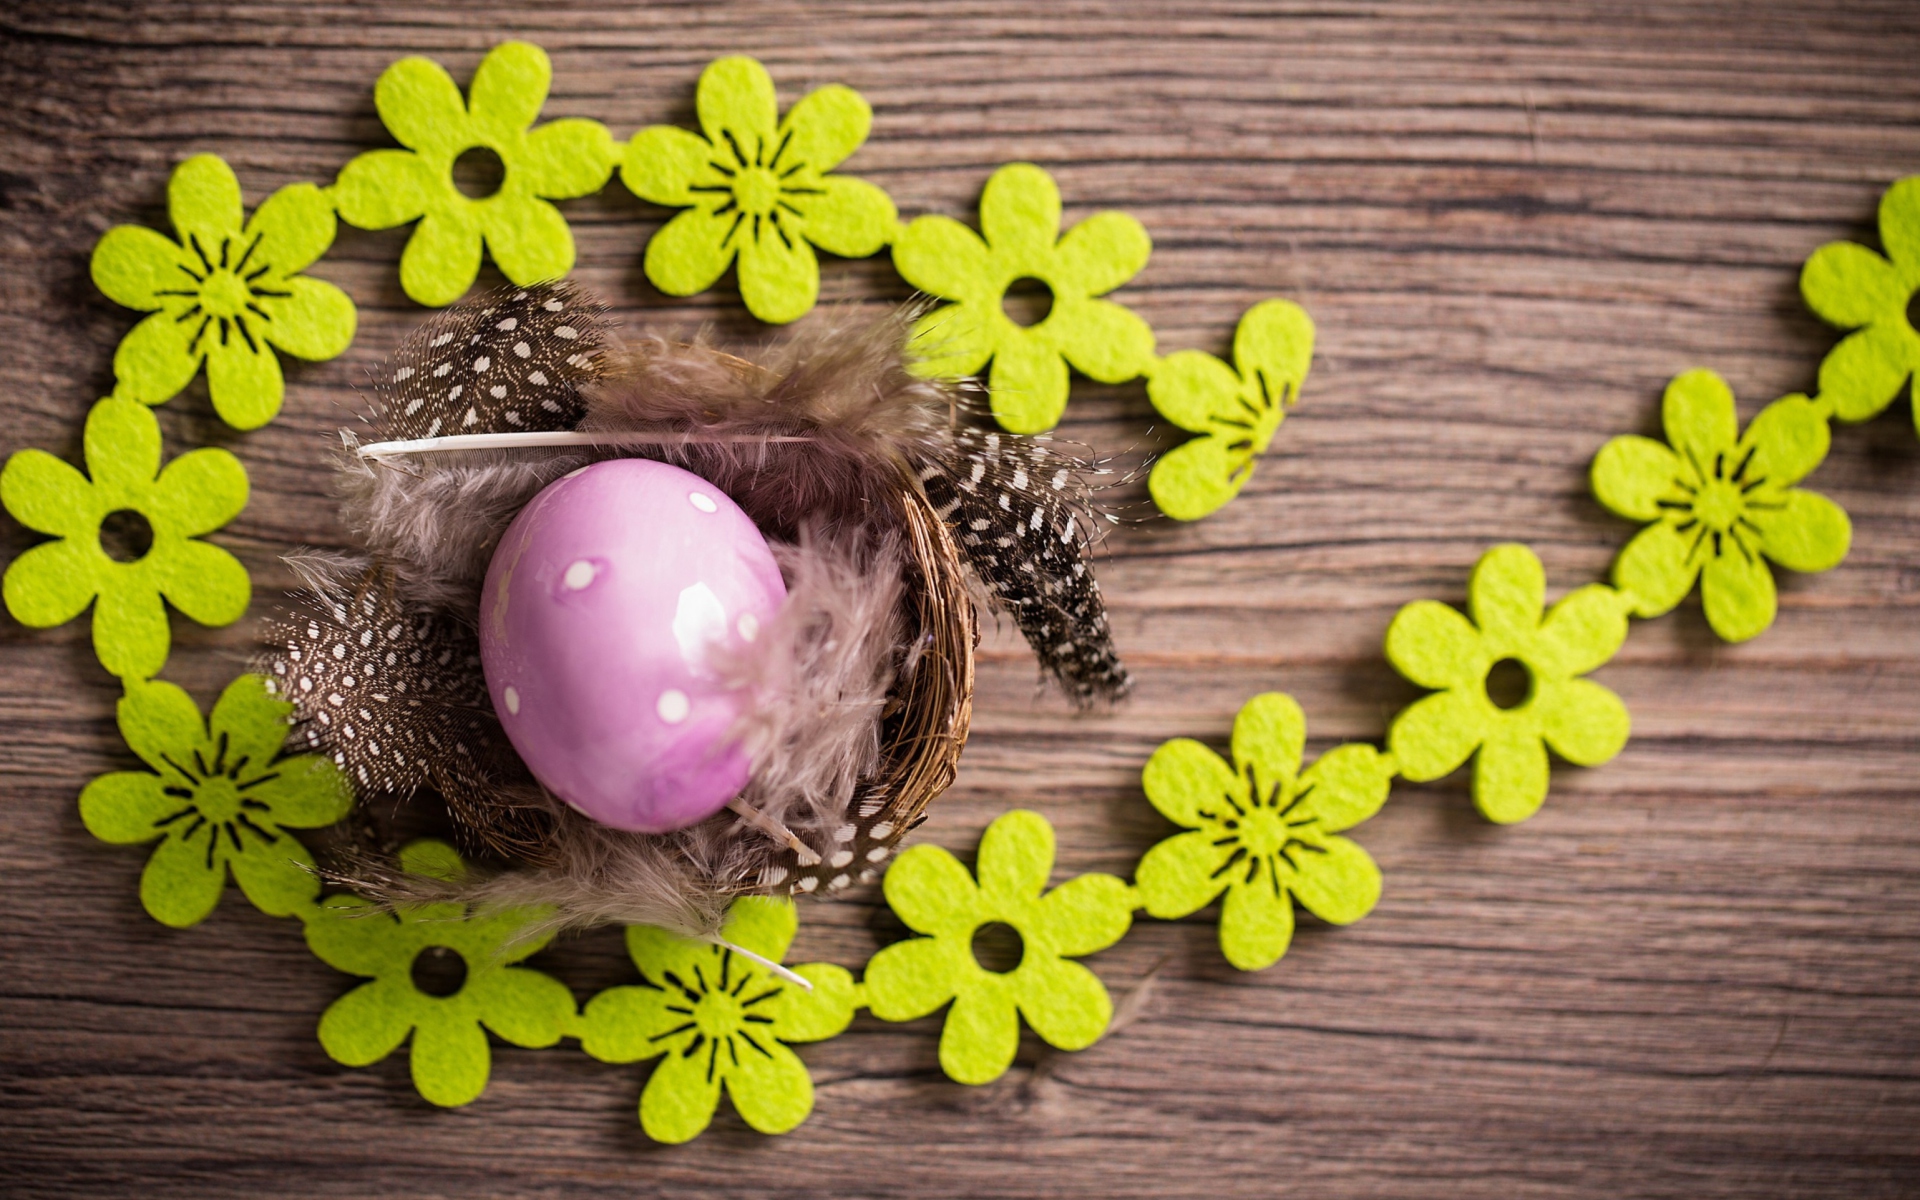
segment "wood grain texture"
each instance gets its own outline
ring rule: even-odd
[[[1025,158],[1055,173],[1073,219],[1107,206],[1136,213],[1156,239],[1152,263],[1122,294],[1173,348],[1226,349],[1238,313],[1271,294],[1303,302],[1321,330],[1306,397],[1242,498],[1206,523],[1121,528],[1103,575],[1139,695],[1119,713],[1083,719],[1035,692],[1032,664],[1005,630],[990,639],[962,775],[920,836],[961,850],[1006,807],[1036,807],[1061,831],[1061,873],[1127,869],[1167,828],[1140,797],[1136,773],[1156,742],[1178,733],[1222,740],[1240,701],[1285,689],[1307,709],[1313,748],[1378,736],[1413,692],[1379,654],[1394,609],[1420,596],[1460,601],[1473,558],[1498,540],[1535,545],[1556,592],[1598,578],[1630,531],[1587,497],[1585,466],[1608,435],[1655,430],[1658,391],[1680,369],[1710,365],[1734,384],[1743,410],[1812,384],[1832,337],[1797,300],[1798,264],[1824,240],[1868,238],[1880,190],[1920,166],[1920,7],[1886,3],[1010,3],[99,3],[0,5],[0,441],[70,454],[132,316],[95,293],[85,270],[91,243],[112,223],[160,224],[170,165],[203,150],[232,162],[251,202],[387,142],[370,102],[378,71],[405,52],[433,55],[464,80],[488,45],[513,34],[545,45],[557,65],[549,116],[593,115],[623,137],[649,122],[688,122],[699,68],[723,52],[761,56],[788,101],[837,80],[872,100],[875,133],[848,168],[888,188],[903,211],[967,217],[991,168]],[[234,895],[200,928],[166,931],[138,910],[139,853],[90,840],[73,803],[86,778],[130,761],[110,721],[116,688],[90,660],[84,621],[53,632],[0,629],[0,1190],[11,1196],[764,1196],[1901,1196],[1920,1190],[1920,449],[1902,409],[1846,429],[1812,482],[1854,516],[1853,554],[1831,574],[1785,580],[1776,628],[1746,646],[1717,644],[1694,605],[1636,629],[1601,678],[1629,702],[1636,736],[1606,768],[1557,771],[1546,810],[1519,828],[1493,828],[1472,815],[1464,778],[1407,786],[1359,834],[1388,880],[1378,911],[1344,931],[1307,923],[1279,967],[1243,976],[1221,962],[1208,918],[1143,924],[1092,963],[1134,1017],[1093,1049],[1065,1056],[1028,1041],[1005,1079],[969,1090],[939,1076],[936,1021],[855,1027],[805,1053],[820,1087],[814,1117],[791,1137],[762,1139],[726,1113],[693,1145],[654,1147],[633,1119],[644,1069],[594,1064],[575,1049],[498,1051],[488,1094],[464,1111],[436,1112],[411,1094],[403,1055],[364,1071],[332,1065],[312,1036],[319,1011],[351,985]],[[321,455],[368,373],[420,314],[397,290],[404,233],[346,232],[316,269],[361,305],[361,335],[341,360],[292,368],[285,416],[243,437],[214,420],[201,383],[160,412],[170,446],[229,444],[252,472],[255,500],[223,535],[270,594],[290,546],[340,544]],[[686,302],[659,296],[640,275],[641,247],[666,215],[616,188],[570,205],[583,280],[630,322],[761,338],[730,286]],[[871,890],[807,909],[797,955],[857,964],[898,931]],[[1065,433],[1108,452],[1161,446],[1142,387],[1077,386]],[[169,674],[207,702],[246,656],[251,626],[213,633],[179,622]],[[617,934],[601,930],[540,956],[581,995],[628,978]],[[908,294],[885,260],[825,263],[824,297],[877,308]],[[33,539],[7,523],[8,557]]]

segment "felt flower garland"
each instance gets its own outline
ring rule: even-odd
[[[432,1104],[463,1105],[482,1095],[490,1070],[489,1034],[534,1048],[572,1037],[603,1061],[661,1060],[641,1094],[641,1125],[660,1141],[686,1141],[708,1126],[723,1094],[754,1129],[791,1130],[812,1110],[813,1083],[790,1045],[837,1036],[862,1006],[882,1020],[914,1020],[945,1007],[939,1062],[956,1081],[988,1083],[1015,1060],[1021,1017],[1053,1047],[1083,1049],[1103,1035],[1114,1009],[1104,983],[1077,960],[1124,937],[1136,911],[1179,919],[1220,900],[1219,945],[1235,967],[1261,970],[1286,953],[1299,906],[1334,925],[1365,917],[1383,892],[1378,865],[1343,833],[1382,807],[1394,776],[1428,781],[1474,760],[1473,798],[1490,821],[1516,823],[1538,811],[1550,787],[1549,750],[1580,766],[1604,763],[1625,745],[1631,722],[1619,696],[1585,677],[1619,650],[1630,618],[1665,614],[1699,582],[1708,624],[1729,642],[1757,636],[1776,616],[1772,567],[1824,571],[1844,558],[1852,531],[1840,507],[1796,485],[1826,456],[1830,419],[1863,420],[1886,408],[1920,366],[1920,176],[1895,183],[1880,202],[1882,252],[1838,242],[1813,253],[1800,280],[1810,307],[1849,333],[1821,364],[1819,394],[1771,403],[1741,432],[1726,384],[1704,370],[1675,378],[1662,402],[1666,442],[1628,435],[1606,443],[1591,467],[1596,498],[1643,527],[1615,561],[1611,585],[1581,586],[1548,608],[1542,564],[1525,545],[1495,546],[1473,568],[1466,614],[1432,600],[1406,605],[1387,630],[1386,657],[1429,694],[1396,716],[1381,750],[1350,743],[1304,765],[1305,714],[1281,693],[1256,695],[1235,718],[1228,760],[1189,738],[1164,743],[1142,771],[1145,797],[1180,830],[1144,853],[1132,883],[1086,874],[1049,891],[1054,833],[1037,813],[1005,813],[985,833],[973,874],[939,847],[913,847],[887,873],[885,898],[916,935],[874,954],[860,979],[830,963],[779,969],[798,922],[792,902],[744,898],[712,944],[636,927],[626,937],[641,982],[607,989],[580,1009],[564,984],[520,963],[547,944],[540,911],[472,912],[432,903],[381,913],[357,896],[322,898],[312,855],[292,831],[332,824],[353,800],[333,761],[285,751],[287,709],[252,675],[231,682],[206,718],[178,686],[157,680],[171,642],[163,600],[208,625],[238,620],[251,593],[243,567],[203,540],[245,507],[246,473],[226,450],[196,449],[165,464],[153,413],[205,364],[215,410],[239,429],[270,421],[285,389],[275,349],[310,359],[339,354],[353,335],[354,309],[342,292],[300,274],[332,244],[334,213],[378,228],[420,220],[401,263],[402,286],[423,303],[450,303],[473,282],[483,247],[520,283],[564,273],[574,261],[571,234],[550,201],[595,191],[618,165],[630,190],[682,212],[649,245],[646,268],[664,290],[700,291],[737,261],[748,308],[768,321],[798,318],[818,297],[817,247],[849,256],[891,245],[903,275],[952,303],[920,323],[932,370],[991,369],[997,416],[1010,427],[1045,429],[1062,416],[1068,366],[1109,382],[1145,375],[1154,407],[1195,438],[1157,463],[1149,488],[1165,513],[1187,521],[1215,511],[1241,490],[1306,378],[1315,331],[1305,312],[1283,300],[1258,303],[1235,330],[1232,365],[1196,350],[1157,358],[1147,325],[1103,296],[1143,268],[1151,245],[1131,217],[1098,213],[1060,235],[1060,195],[1045,171],[1019,163],[994,174],[981,201],[981,234],[940,216],[900,226],[883,191],[833,170],[865,140],[871,111],[847,88],[821,88],[779,118],[770,77],[749,58],[720,59],[700,79],[702,138],[667,126],[644,129],[619,153],[604,126],[576,119],[534,127],[552,75],[538,47],[506,42],[482,62],[467,98],[427,59],[395,63],[375,91],[383,121],[407,149],[361,155],[326,192],[303,183],[280,189],[246,220],[234,174],[211,155],[182,162],[168,188],[176,241],[130,225],[109,230],[92,258],[95,281],[115,301],[149,312],[115,353],[116,391],[90,410],[83,439],[86,474],[39,450],[16,451],[0,474],[0,503],[26,527],[53,537],[8,565],[4,602],[25,625],[56,626],[92,606],[95,654],[123,682],[120,731],[146,769],[101,775],[78,798],[82,822],[104,842],[153,844],[139,888],[146,911],[169,926],[194,925],[215,908],[229,876],[263,913],[300,919],[316,956],[364,980],[326,1009],[318,1036],[338,1062],[371,1064],[407,1043],[415,1086]],[[452,182],[452,160],[476,146],[500,155],[507,175],[495,197],[469,201]],[[1054,313],[1024,328],[1001,310],[1008,287],[1024,276],[1049,285]],[[466,868],[449,846],[423,841],[401,851],[402,869],[448,880]],[[1021,938],[1020,960],[1000,970],[974,953],[975,934],[1003,923]],[[1491,676],[1508,661],[1528,676],[1524,696],[1496,698]]]

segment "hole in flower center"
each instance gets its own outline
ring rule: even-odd
[[[451,948],[440,946],[430,946],[421,950],[413,960],[410,972],[413,987],[427,995],[441,998],[452,997],[464,987],[468,976],[468,966],[463,956]]]
[[[136,562],[145,557],[151,550],[154,538],[152,527],[144,515],[130,508],[111,512],[101,522],[99,539],[102,550],[116,562],[129,563]]]
[[[1013,281],[1004,294],[1002,301],[1003,310],[1011,321],[1023,327],[1031,327],[1043,321],[1050,315],[1054,301],[1053,292],[1044,281],[1030,277],[1022,277]]]
[[[497,152],[486,146],[475,146],[459,154],[452,167],[452,178],[457,189],[468,198],[478,200],[487,198],[498,192],[504,182],[505,166]]]
[[[1010,972],[1019,966],[1024,956],[1024,942],[1018,931],[1012,926],[999,922],[989,922],[977,928],[973,935],[971,949],[976,962],[985,970],[997,973]]]
[[[1489,671],[1485,684],[1488,697],[1495,706],[1503,710],[1513,709],[1521,705],[1530,697],[1533,682],[1531,673],[1526,666],[1517,659],[1505,658],[1495,663]]]

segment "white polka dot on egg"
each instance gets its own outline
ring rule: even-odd
[[[583,590],[593,582],[597,572],[594,564],[590,561],[583,559],[570,563],[563,576],[563,584],[567,589],[575,591]]]
[[[517,715],[520,711],[521,703],[519,694],[514,687],[509,686],[504,689],[503,697],[506,708],[510,714]]]
[[[736,629],[742,640],[749,642],[755,641],[760,627],[757,617],[751,613],[742,613],[736,621]]]
[[[688,498],[691,504],[697,509],[706,513],[713,513],[717,512],[718,507],[714,499],[704,493],[698,491],[689,493]]]
[[[685,720],[690,712],[690,701],[686,693],[677,689],[669,689],[661,694],[656,705],[656,711],[661,720],[668,724],[678,724]]]

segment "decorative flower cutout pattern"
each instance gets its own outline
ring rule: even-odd
[[[444,306],[460,298],[478,277],[483,243],[505,277],[524,286],[564,276],[575,263],[575,244],[565,220],[549,200],[580,197],[598,191],[610,177],[617,150],[605,126],[587,119],[562,119],[531,128],[549,93],[552,67],[544,50],[523,42],[506,42],[494,48],[477,67],[466,102],[448,72],[431,60],[412,56],[390,66],[376,83],[375,104],[385,126],[407,150],[379,150],[356,156],[341,172],[331,192],[341,217],[359,227],[381,230],[420,219],[401,257],[400,278],[405,293],[423,305]],[[505,169],[498,191],[483,198],[468,198],[453,181],[454,160],[473,148],[493,151]]]
[[[1255,458],[1267,450],[1288,408],[1297,401],[1312,357],[1314,326],[1304,310],[1287,300],[1264,300],[1242,316],[1234,338],[1234,368],[1205,352],[1186,350],[1169,355],[1154,367],[1147,394],[1157,410],[1176,426],[1202,435],[1160,457],[1149,477],[1149,489],[1162,513],[1179,520],[1198,520],[1230,502],[1251,476]]]
[[[1143,319],[1113,301],[1094,299],[1124,284],[1146,265],[1152,245],[1140,222],[1119,211],[1095,214],[1060,235],[1061,201],[1054,179],[1036,165],[1017,163],[999,168],[986,184],[980,203],[981,235],[945,216],[920,216],[900,232],[893,253],[895,267],[908,282],[932,295],[958,302],[933,310],[915,325],[915,337],[927,357],[919,366],[927,375],[975,376],[992,361],[989,383],[993,414],[1004,429],[1030,435],[1056,426],[1069,397],[1068,364],[1101,383],[1121,383],[1148,371],[1154,363],[1154,335]],[[1022,278],[1038,279],[1052,291],[1052,306],[1044,319],[1024,328],[1006,314],[1002,303],[1010,286]]]
[[[1304,715],[1292,697],[1271,692],[1254,697],[1240,711],[1233,726],[1231,766],[1203,744],[1183,737],[1161,745],[1143,770],[1143,785],[1148,798],[1167,819],[1190,830],[1161,842],[1146,854],[1136,872],[1136,885],[1148,914],[1162,918],[1186,917],[1226,891],[1219,929],[1220,945],[1229,962],[1240,970],[1260,970],[1284,956],[1295,928],[1291,896],[1320,918],[1343,926],[1364,917],[1378,901],[1382,884],[1378,868],[1363,848],[1338,833],[1371,817],[1387,799],[1393,770],[1371,745],[1340,745],[1301,771],[1306,728]]]
[[[813,1109],[813,1085],[804,1065],[786,1043],[824,1040],[840,1034],[851,1021],[856,990],[850,974],[841,967],[815,962],[794,969],[814,986],[807,991],[726,946],[682,938],[646,925],[627,929],[627,948],[642,977],[642,985],[611,988],[595,996],[584,1011],[582,1042],[587,1053],[605,1062],[632,1062],[664,1055],[640,1097],[640,1121],[649,1137],[668,1144],[688,1141],[709,1126],[723,1086],[746,1124],[763,1133],[781,1134],[799,1125]],[[734,904],[722,934],[727,941],[776,963],[782,959],[798,927],[798,913],[790,900],[747,896]]]
[[[1059,1049],[1076,1050],[1093,1045],[1112,1019],[1109,994],[1093,972],[1068,958],[1093,953],[1118,941],[1130,927],[1135,894],[1122,880],[1106,874],[1084,874],[1043,895],[1054,860],[1054,830],[1039,814],[1017,809],[996,819],[981,838],[977,882],[953,856],[939,847],[921,844],[903,853],[884,877],[884,891],[890,906],[911,929],[931,935],[886,946],[869,961],[864,976],[867,1000],[873,1015],[895,1022],[926,1016],[951,1000],[938,1052],[943,1071],[958,1082],[981,1085],[1001,1076],[1012,1063],[1018,1046],[1018,1019],[1022,1016],[1041,1038]],[[972,944],[976,931],[992,922],[1009,926],[1019,934],[1024,950],[1017,967],[1002,974],[977,962]]]
[[[23,525],[59,539],[27,550],[8,567],[4,581],[5,604],[14,617],[29,627],[52,627],[73,619],[98,597],[92,627],[93,646],[101,663],[113,674],[132,680],[148,679],[164,665],[171,640],[162,596],[199,624],[219,626],[238,620],[251,599],[247,572],[228,551],[195,539],[229,522],[245,505],[249,485],[238,459],[222,448],[202,448],[177,457],[162,470],[159,424],[150,409],[128,399],[98,401],[88,415],[82,447],[90,479],[63,461],[35,448],[14,453],[0,474],[0,502]],[[116,561],[101,545],[102,525],[111,514],[136,513],[151,532],[151,547],[133,561]]]
[[[1548,747],[1577,766],[1596,766],[1610,759],[1624,746],[1631,728],[1626,708],[1612,691],[1581,676],[1605,663],[1625,640],[1628,602],[1616,591],[1595,583],[1563,597],[1542,619],[1546,581],[1539,559],[1526,546],[1511,544],[1491,548],[1476,564],[1469,583],[1470,620],[1446,604],[1422,600],[1401,608],[1387,631],[1385,653],[1399,672],[1418,685],[1441,690],[1402,710],[1389,729],[1388,743],[1401,775],[1416,782],[1438,779],[1477,754],[1471,793],[1486,818],[1503,824],[1524,820],[1538,810],[1548,790]],[[1487,683],[1491,670],[1504,660],[1516,660],[1530,676],[1530,691],[1518,705],[1502,709],[1489,694]]]
[[[1862,421],[1878,414],[1920,373],[1920,280],[1920,175],[1897,181],[1882,197],[1877,218],[1884,256],[1856,243],[1836,242],[1822,246],[1806,261],[1800,281],[1803,297],[1816,314],[1837,327],[1856,330],[1837,345],[1821,363],[1818,381],[1821,399],[1844,421]],[[1916,425],[1920,429],[1920,385],[1909,386]]]
[[[1729,641],[1744,641],[1767,629],[1776,614],[1776,590],[1766,559],[1796,571],[1823,571],[1840,563],[1850,544],[1850,523],[1844,511],[1825,497],[1792,486],[1819,465],[1829,448],[1830,430],[1821,406],[1801,396],[1787,396],[1764,409],[1740,435],[1732,392],[1715,373],[1693,370],[1674,379],[1663,396],[1663,417],[1669,445],[1639,436],[1616,437],[1603,447],[1591,470],[1594,493],[1606,507],[1626,518],[1650,522],[1623,550],[1613,566],[1614,585],[1632,597],[1636,615],[1654,617],[1673,609],[1700,578],[1705,615],[1718,636]]]
[[[144,227],[123,225],[111,228],[94,248],[90,272],[100,290],[120,305],[152,313],[125,337],[115,353],[116,397],[154,405],[179,394],[205,362],[211,401],[224,422],[242,430],[263,426],[278,413],[284,396],[284,377],[274,347],[305,360],[331,359],[346,350],[355,332],[356,312],[351,300],[336,286],[298,274],[328,250],[337,231],[332,203],[310,183],[293,184],[276,191],[245,221],[239,184],[230,167],[218,157],[200,154],[176,167],[168,188],[169,215],[179,242]]]
[[[884,191],[862,180],[830,173],[867,139],[872,111],[857,91],[833,84],[806,95],[780,122],[774,85],[763,65],[748,57],[726,57],[708,65],[696,90],[696,109],[705,137],[671,126],[649,126],[634,135],[625,154],[621,178],[636,195],[658,205],[686,208],[650,239],[645,258],[645,273],[658,289],[670,295],[691,295],[710,288],[737,257],[742,301],[759,320],[788,323],[812,309],[819,291],[819,269],[813,246],[850,258],[873,255],[891,239],[897,225],[894,205]]]
[[[260,676],[242,675],[225,688],[207,722],[184,690],[162,681],[132,684],[117,706],[120,730],[129,746],[153,771],[112,772],[90,782],[79,797],[80,814],[90,832],[108,843],[133,844],[162,839],[143,872],[140,893],[148,914],[169,926],[186,927],[203,920],[216,906],[229,872],[255,907],[272,916],[291,916],[319,896],[320,883],[311,854],[286,829],[328,826],[347,815],[353,796],[331,760],[314,755],[281,756],[292,706],[270,697]]]
[[[347,1066],[364,1066],[385,1058],[411,1034],[410,1069],[417,1090],[428,1102],[445,1107],[464,1105],[481,1095],[490,1074],[491,1052],[483,1026],[514,1045],[550,1047],[573,1028],[577,1010],[569,989],[548,975],[516,964],[544,947],[553,934],[527,931],[546,914],[538,909],[510,909],[469,916],[462,904],[426,904],[384,914],[362,897],[348,895],[324,899],[307,919],[306,937],[311,950],[331,967],[372,979],[340,997],[323,1013],[317,1034],[328,1055]],[[466,869],[457,854],[442,842],[418,841],[402,850],[399,865],[411,873],[454,879]],[[422,989],[415,975],[424,956],[447,957],[457,955],[455,986],[444,994]]]

